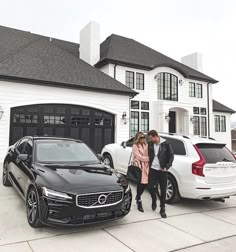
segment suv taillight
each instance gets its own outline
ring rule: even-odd
[[[200,151],[196,145],[193,145],[199,156],[200,160],[197,161],[192,164],[192,172],[193,174],[199,176],[204,176],[202,177],[206,176],[203,174],[203,168],[205,164],[205,160],[203,156]]]

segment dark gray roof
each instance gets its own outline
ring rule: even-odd
[[[215,100],[213,100],[213,111],[216,112],[223,112],[232,114],[236,112],[235,111],[228,107],[220,103]]]
[[[5,79],[13,79],[21,81],[29,81],[35,83],[59,86],[64,86],[73,88],[94,90],[102,92],[107,92],[116,93],[133,96],[137,93],[94,67],[79,59],[78,52],[78,44],[56,39],[51,39],[47,37],[34,34],[27,32],[0,26],[0,78]]]
[[[218,81],[202,73],[168,57],[140,43],[132,39],[113,34],[101,44],[100,61],[94,66],[100,67],[110,62],[141,69],[151,70],[157,67],[162,66],[166,66],[175,69],[181,73],[184,77],[198,80],[206,81],[212,83],[217,83]]]

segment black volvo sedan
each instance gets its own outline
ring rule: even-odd
[[[3,185],[8,186],[13,185],[25,201],[28,223],[33,227],[37,227],[41,225],[79,225],[114,219],[123,217],[129,213],[131,205],[132,197],[130,186],[124,176],[103,164],[98,156],[84,143],[78,140],[50,137],[24,137],[10,147],[4,161],[3,168]]]

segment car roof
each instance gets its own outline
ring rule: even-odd
[[[39,141],[43,140],[47,140],[45,141],[52,140],[61,140],[64,141],[62,140],[70,141],[74,141],[83,143],[81,142],[83,141],[71,138],[56,137],[52,136],[26,136],[23,138],[29,138],[33,140],[41,140]]]
[[[201,137],[194,135],[187,135],[189,136],[183,135],[172,133],[159,133],[159,136],[162,137],[167,137],[175,139],[184,140],[185,138],[185,140],[189,139],[193,145],[194,144],[206,143],[213,144],[225,144],[227,143],[216,141],[215,139],[211,138]]]

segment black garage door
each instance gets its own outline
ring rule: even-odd
[[[114,142],[114,115],[103,111],[87,107],[71,105],[57,104],[41,104],[39,105],[35,105],[16,107],[11,109],[10,138],[10,144],[15,143],[20,138],[27,135],[49,136],[70,137],[81,140],[88,144],[95,152],[99,153],[104,145],[110,143]]]

